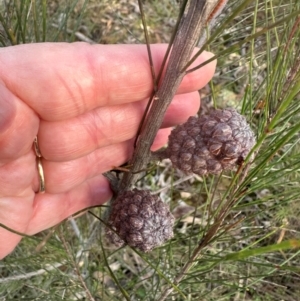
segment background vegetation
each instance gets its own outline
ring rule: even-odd
[[[54,228],[43,232],[31,238],[24,238],[13,254],[0,262],[0,300],[162,300],[161,294],[171,287],[172,291],[166,300],[233,300],[274,300],[297,301],[300,295],[300,262],[299,258],[300,232],[300,195],[299,184],[300,170],[299,137],[300,123],[300,44],[300,2],[296,0],[273,0],[240,1],[231,1],[220,19],[216,35],[207,47],[218,56],[218,69],[212,82],[201,91],[202,103],[201,114],[213,106],[220,108],[230,106],[238,108],[247,118],[259,139],[254,150],[255,159],[252,164],[239,171],[206,178],[186,176],[172,169],[168,161],[161,163],[138,185],[149,188],[169,204],[177,219],[174,240],[148,254],[142,254],[128,247],[117,250],[108,245],[102,234],[103,224],[93,216],[87,213],[76,218],[71,218]],[[92,43],[145,43],[137,2],[132,0],[109,1],[105,0],[52,0],[13,0],[0,2],[0,43],[3,47],[23,43],[51,41],[84,41]],[[155,0],[145,3],[145,10],[150,36],[153,43],[168,42],[177,17],[179,5],[175,0]],[[102,216],[103,207],[92,210],[96,215]],[[188,267],[183,274],[183,266]]]

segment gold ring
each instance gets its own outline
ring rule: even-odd
[[[44,193],[45,191],[45,181],[44,172],[42,164],[42,155],[40,151],[39,145],[38,144],[38,140],[37,135],[34,139],[33,146],[34,144],[34,150],[37,157],[37,166],[39,178],[39,193]]]
[[[43,169],[41,157],[37,157],[37,165],[39,177],[39,193],[44,193],[45,191],[45,184],[44,171]]]
[[[38,140],[37,135],[34,139],[34,143],[32,144],[34,144],[34,148],[36,156],[40,158],[42,157],[39,147],[38,142]]]

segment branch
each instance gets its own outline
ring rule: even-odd
[[[129,190],[139,177],[139,172],[145,170],[151,158],[150,148],[161,125],[166,111],[174,96],[182,80],[186,73],[185,67],[188,63],[199,37],[205,32],[207,21],[211,22],[219,12],[218,0],[194,0],[189,3],[186,13],[183,16],[176,34],[165,75],[153,101],[145,120],[139,136],[137,142],[130,164],[132,167],[129,172],[125,173],[120,183],[118,193]]]

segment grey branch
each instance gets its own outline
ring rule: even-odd
[[[136,181],[141,170],[145,170],[151,158],[150,148],[161,125],[166,111],[174,96],[186,72],[184,69],[191,57],[192,53],[199,38],[205,32],[207,20],[211,17],[211,13],[216,6],[216,0],[210,1],[196,0],[189,3],[186,11],[182,19],[177,33],[176,34],[165,75],[159,87],[152,105],[147,115],[142,129],[140,135],[137,140],[137,144],[132,158],[129,164],[132,166],[131,170],[123,175],[119,188],[119,193],[129,189]]]

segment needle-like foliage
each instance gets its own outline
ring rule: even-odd
[[[103,224],[92,215],[86,214],[69,220],[54,228],[43,232],[31,238],[25,237],[13,253],[0,262],[0,300],[208,300],[212,301],[221,300],[282,300],[291,301],[299,299],[300,266],[299,262],[300,244],[300,148],[299,144],[300,120],[300,2],[296,0],[259,0],[253,1],[231,0],[210,35],[210,42],[205,47],[215,53],[218,60],[218,68],[212,83],[201,91],[202,107],[199,114],[213,107],[218,108],[233,107],[244,115],[256,134],[257,142],[243,164],[235,171],[222,173],[218,176],[187,176],[173,169],[169,161],[164,161],[150,169],[148,175],[136,184],[143,189],[150,189],[169,205],[176,219],[173,240],[145,255],[128,247],[115,250],[105,241],[102,230]],[[45,41],[66,41],[81,40],[96,42],[142,43],[144,36],[137,3],[131,0],[121,1],[71,1],[15,0],[0,2],[0,42],[2,46]],[[168,42],[181,6],[174,0],[147,1],[143,6],[150,42]],[[104,209],[93,209],[94,214],[101,216]]]

